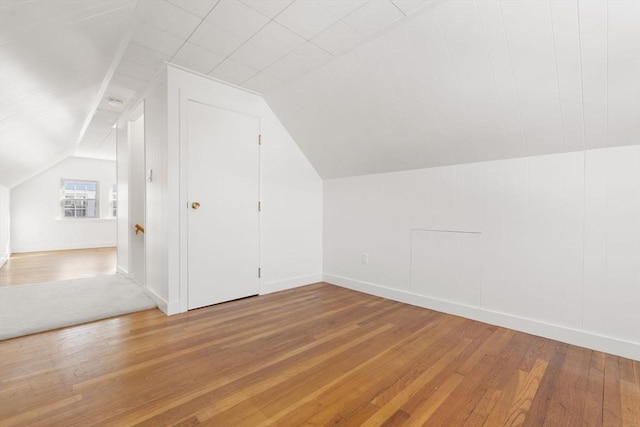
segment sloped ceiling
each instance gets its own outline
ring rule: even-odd
[[[80,131],[88,115],[97,93],[137,3],[129,0],[22,1],[2,0],[0,4],[0,184],[10,187],[74,153],[79,140]]]
[[[261,94],[286,83],[300,74],[321,66],[325,62],[431,2],[431,0],[0,0],[0,43],[2,116],[0,120],[0,184],[11,187],[68,155],[115,159],[115,133],[112,127],[119,117],[140,95],[157,70],[167,61]],[[109,97],[123,101],[120,105],[109,105]]]
[[[167,61],[263,95],[322,177],[327,178],[627,144],[640,143],[640,1],[631,0],[193,0],[0,0],[0,184],[11,187],[69,155],[115,159],[115,121],[141,94],[158,69]],[[120,105],[107,102],[111,97],[123,101]]]
[[[640,143],[640,2],[619,0],[489,1],[437,1],[382,34],[293,81],[267,92],[264,97],[323,178],[328,178],[517,157]]]

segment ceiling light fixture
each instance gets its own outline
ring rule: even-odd
[[[121,99],[110,97],[111,98],[107,98],[107,103],[111,106],[115,107],[119,107],[123,105],[123,101]]]

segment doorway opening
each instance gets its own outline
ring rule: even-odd
[[[103,275],[116,274],[116,247],[105,247],[103,248],[77,249],[69,250],[29,252],[13,254],[0,270],[0,286],[6,286],[23,285],[64,280],[85,278]]]

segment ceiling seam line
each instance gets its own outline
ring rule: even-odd
[[[393,0],[389,0],[392,5],[400,12],[405,16],[406,16],[408,15],[401,10],[403,9],[401,9],[397,6]]]
[[[441,21],[440,15],[437,9],[435,9],[435,12],[439,28],[445,45],[448,58],[452,68],[454,78],[457,86],[460,99],[467,120],[470,124],[471,120],[468,108],[467,103],[464,98],[462,88],[456,72],[456,67],[451,54],[449,44],[447,40],[447,36]],[[475,161],[480,158],[480,154],[477,146],[476,139],[472,137],[471,139],[472,145],[476,155]],[[475,126],[472,127],[477,131]]]
[[[304,37],[291,29],[274,20],[290,6],[293,2],[292,3],[275,16],[272,20],[284,28],[306,41],[310,43],[314,46],[322,50],[331,56],[317,65],[315,67],[319,67],[326,63],[335,57],[339,55],[328,51],[320,46],[316,44],[309,38]],[[321,4],[319,4],[323,9],[337,18],[337,21],[328,27],[313,36],[312,38],[318,35],[339,22],[347,26],[362,37],[367,38],[351,26],[341,18],[334,15]],[[273,65],[291,54],[295,50],[304,45],[304,43],[296,48],[277,60],[271,63],[255,74],[242,82],[241,84],[249,80],[262,72],[267,68]],[[295,80],[311,71],[313,68],[306,70],[302,72],[287,81]],[[362,5],[350,12],[345,17],[350,15],[364,6],[366,4],[362,4]],[[280,85],[287,82],[280,82]],[[345,53],[341,52],[340,54]]]
[[[199,19],[204,20],[204,18],[196,14],[191,11],[186,9],[179,4],[181,3],[175,3],[171,0],[163,0],[165,1],[171,5],[176,7],[180,9],[185,12],[186,12],[195,17]],[[212,8],[212,9],[208,11],[205,15],[205,17],[216,7],[218,3],[216,3]]]
[[[207,75],[213,71],[223,62],[228,59],[233,60],[231,57],[234,54],[245,45],[252,39],[270,23],[274,20],[272,19],[266,23],[255,32],[252,36],[248,38],[243,42],[235,49],[230,53],[224,57],[223,61],[215,66],[207,72]],[[259,71],[252,75],[249,79],[258,74],[262,70],[256,70]],[[253,69],[253,67],[248,66],[237,61],[234,61],[246,66]],[[244,80],[241,84],[247,80]]]
[[[477,0],[474,0],[475,8],[481,33],[488,65],[491,75],[494,87],[494,91],[496,96],[496,100],[497,100],[501,118],[504,141],[507,147],[510,145],[508,140],[505,120],[504,113],[504,108],[501,101],[497,86],[496,80],[495,73],[493,69],[493,65],[489,53],[488,49],[488,45],[485,32],[480,13]]]
[[[278,23],[274,20],[294,3],[292,2],[279,12],[272,18],[270,18],[248,5],[245,5],[261,15],[266,17],[269,20],[253,34],[243,42],[234,50],[226,56],[224,57],[223,61],[218,64],[208,71],[207,75],[212,72],[223,62],[228,59],[252,39],[261,31],[268,25],[272,22],[276,22],[276,23],[289,31],[293,33],[292,31]],[[263,70],[257,70],[257,72],[248,78],[237,84],[241,85],[243,84],[260,73]],[[253,67],[248,66],[239,62],[239,63],[253,69]]]
[[[100,148],[111,135],[114,131],[114,130],[112,127],[109,132],[103,137],[97,145],[96,144],[95,151],[96,151]]]
[[[420,80],[421,86],[425,88],[425,89],[429,95],[430,104],[432,109],[435,113],[437,123],[437,127],[442,141],[446,140],[446,135],[442,124],[441,113],[438,109],[436,105],[433,101],[433,94],[431,86],[426,82]],[[414,63],[415,63],[416,67],[424,71],[418,62],[416,53],[415,48],[408,33],[406,27],[403,31],[408,44],[412,54],[412,58]],[[449,148],[449,146],[445,144],[445,148]],[[439,146],[442,148],[442,145]]]
[[[151,51],[155,53],[166,57],[168,55],[164,53],[136,42],[132,40],[131,42],[130,40],[129,46],[131,45],[135,45]],[[152,68],[146,65],[139,62],[137,62],[131,59],[125,59],[128,61],[143,67],[150,69],[152,69]],[[168,59],[164,59],[162,62],[166,61]],[[155,74],[155,69],[154,72]]]
[[[332,56],[316,66],[317,67],[329,62],[340,56],[344,55],[349,52],[355,53],[356,48],[365,44],[372,40],[377,38],[391,30],[389,29],[396,28],[401,22],[407,22],[410,16],[416,16],[415,11],[408,15],[401,12],[403,16],[390,23],[371,34],[365,35],[358,31],[342,19],[351,15],[365,6],[366,2],[351,11],[342,18],[339,18],[321,4],[318,5],[339,19],[333,25],[340,22],[347,26],[363,38],[345,50],[336,54],[326,51]],[[316,69],[312,67],[311,69],[306,70],[290,79],[275,86],[265,92],[272,90],[281,85],[298,79]],[[426,6],[436,5],[439,1],[432,1],[417,9],[421,13],[426,10]],[[274,19],[287,9],[290,5],[271,19],[296,35],[298,34],[283,25],[279,23]],[[263,71],[264,69],[259,71],[255,74],[237,85],[241,85]],[[293,51],[269,64],[265,69],[287,56]],[[308,41],[317,47],[324,50],[309,39],[299,36]],[[234,50],[230,55],[236,52]]]
[[[119,11],[131,7],[129,4],[125,6],[115,7],[115,8],[99,13],[93,14],[93,15],[66,21],[62,20],[62,19],[52,22],[52,28],[59,28],[68,26],[71,24],[76,24],[104,15]],[[32,24],[22,28],[22,30],[27,31],[32,31],[32,27],[33,28],[39,25],[37,24]],[[15,41],[10,40],[1,44],[12,43]],[[89,10],[97,7],[93,7],[88,9]]]
[[[271,75],[267,72],[265,74],[265,70],[278,62],[283,59],[287,57],[297,49],[305,44],[304,43],[300,45],[289,51],[264,67],[256,73],[247,79],[240,83],[240,85],[244,84],[249,80],[262,73],[267,76],[269,76],[277,80],[279,80],[279,84],[265,91],[266,92],[287,82],[288,81],[280,81],[280,79],[276,77]],[[299,35],[288,28],[281,24],[276,21],[272,21],[274,22],[293,34],[301,38],[307,42],[311,41]],[[299,74],[288,80],[291,81],[303,74],[305,74],[305,72]],[[318,65],[318,66],[331,59],[333,55],[332,56]],[[267,23],[265,26],[269,24]]]
[[[220,3],[220,0],[218,0],[214,6],[211,9],[205,16],[203,19],[202,17],[200,22],[183,41],[183,42],[180,46],[173,54],[169,59],[169,62],[171,62],[180,50],[185,46],[188,41],[198,29],[205,21],[208,16],[215,10]],[[165,30],[160,30],[163,31]],[[209,49],[204,49],[207,50]],[[216,52],[211,52],[214,53]]]
[[[606,107],[605,128],[606,129],[605,138],[606,138],[605,145],[607,148],[610,146],[609,139],[609,9],[609,5],[608,0],[605,4],[605,15],[606,37],[605,57],[606,63],[606,94],[605,103]]]
[[[75,150],[79,146],[100,104],[102,98],[106,92],[111,82],[116,71],[119,66],[140,22],[139,10],[139,2],[131,15],[131,19],[120,41],[113,57],[96,95],[83,124],[75,144]]]
[[[516,102],[522,135],[522,145],[523,143],[522,152],[518,155],[523,156],[529,152],[528,147],[527,135],[525,130],[524,123],[522,116],[520,96],[518,90],[518,86],[516,81],[511,52],[505,25],[504,22],[504,16],[502,6],[502,2],[498,2],[503,33],[505,38],[505,43],[507,47],[507,53],[511,75],[513,81],[514,89],[516,97]]]
[[[130,74],[126,73],[122,71],[115,71],[114,74],[120,74],[128,77],[145,83],[149,83],[149,80],[145,80],[142,78],[138,76],[134,76]]]
[[[560,117],[561,127],[563,146],[563,153],[567,153],[567,148],[565,128],[565,121],[563,111],[563,107],[561,94],[560,90],[559,73],[557,57],[556,40],[553,21],[552,5],[549,1],[549,12],[551,29],[552,39],[552,44],[554,55],[554,61],[556,81],[556,85],[558,96],[558,101],[560,108]]]
[[[367,3],[364,3],[355,9],[347,14],[343,18],[339,18],[335,15],[338,19],[332,26],[339,22],[341,22],[363,38],[345,50],[338,53],[334,54],[325,50],[328,53],[332,55],[332,56],[316,66],[318,67],[332,60],[349,52],[355,53],[356,48],[365,44],[372,40],[373,40],[390,31],[390,29],[397,27],[402,22],[406,22],[410,15],[415,15],[415,13],[407,15],[402,12],[403,16],[390,23],[373,33],[368,35],[365,35],[358,31],[350,25],[344,19],[364,7]],[[281,85],[298,79],[312,71],[313,71],[314,67],[295,76],[291,79],[280,83]],[[425,6],[436,4],[436,2],[426,4],[417,10],[422,10],[426,9]],[[299,36],[304,39],[305,39],[317,47],[324,50],[324,49],[314,43],[309,39]],[[241,85],[264,70],[261,70],[242,83],[239,84]],[[266,68],[274,64],[285,57],[282,57],[267,66]],[[333,13],[320,4],[319,5],[333,15]],[[297,35],[298,34],[286,27],[284,27],[288,30]],[[278,86],[275,86],[269,90],[275,89]],[[276,21],[279,25],[284,26]],[[283,12],[285,9],[277,15]]]
[[[364,67],[358,54],[357,51],[353,51],[353,55],[358,65],[360,72],[363,77],[363,79],[367,84],[368,88],[373,88],[374,86],[368,74],[364,70],[368,67]],[[375,108],[379,113],[383,113],[383,111],[380,104],[381,104],[380,96],[377,90],[372,90],[373,94],[373,100],[375,103]],[[359,89],[363,85],[358,85]]]

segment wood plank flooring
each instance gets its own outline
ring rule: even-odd
[[[0,342],[0,425],[5,426],[287,426],[464,426],[578,426],[640,426],[640,362],[593,351],[320,283],[292,290],[208,307],[168,318],[155,309],[52,332]]]
[[[116,247],[110,247],[102,248],[56,251],[23,253],[13,254],[7,262],[0,269],[0,286],[18,285],[72,279],[92,277],[99,275],[116,274]]]

